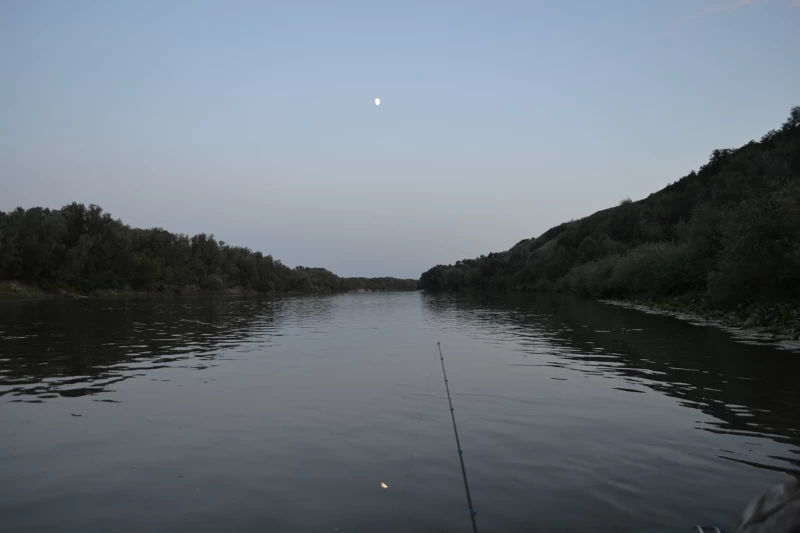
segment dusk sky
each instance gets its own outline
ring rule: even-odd
[[[160,227],[181,233],[209,232],[228,243],[266,252],[290,265],[323,266],[341,275],[417,277],[430,266],[506,249],[557,224],[617,204],[624,196],[639,200],[705,163],[712,149],[738,147],[780,125],[800,97],[800,0],[740,0],[476,2],[63,1],[7,0],[0,3],[0,210],[34,206],[59,207],[72,201],[97,204],[133,227]]]

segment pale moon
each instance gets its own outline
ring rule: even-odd
[[[379,105],[380,105],[380,100],[381,99],[377,98],[376,97],[374,101],[376,106]]]

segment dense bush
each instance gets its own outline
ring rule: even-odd
[[[608,281],[609,291],[615,295],[638,294],[646,294],[652,296],[670,296],[686,288],[691,289],[696,274],[692,271],[688,246],[681,244],[662,242],[660,243],[647,243],[632,249],[615,262],[613,271]]]
[[[599,297],[623,297],[633,295],[645,295],[651,297],[659,297],[670,296],[696,285],[698,281],[698,274],[693,266],[688,245],[671,243],[646,243],[629,251],[622,255],[612,255],[599,260],[586,263],[574,267],[559,286],[563,290],[569,290],[577,293]]]
[[[599,297],[608,295],[609,280],[613,274],[619,256],[614,255],[600,260],[582,264],[573,268],[569,274],[557,282],[556,289],[564,291],[570,291],[583,295]]]

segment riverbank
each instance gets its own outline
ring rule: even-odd
[[[713,307],[703,297],[685,295],[661,300],[636,299],[632,300],[599,299],[599,301],[621,307],[629,308],[644,312],[671,316],[695,325],[708,325],[724,329],[739,339],[747,342],[779,344],[793,350],[800,347],[800,312],[797,305],[790,302],[768,305],[742,304],[733,309],[721,310]]]
[[[49,298],[59,296],[59,295],[52,293],[48,293],[40,288],[20,283],[16,281],[0,281],[0,298]]]
[[[84,293],[71,289],[60,288],[55,290],[47,290],[40,287],[15,281],[0,281],[0,299],[78,299],[112,297],[137,297],[167,295],[191,295],[234,294],[257,294],[256,292],[238,288],[216,291],[205,291],[195,286],[188,286],[178,290],[152,291],[140,291],[129,289],[116,290],[100,289]]]
[[[409,292],[411,289],[399,289],[385,290],[366,288],[355,288],[338,291],[325,290],[319,291],[286,291],[263,293],[250,289],[239,287],[217,290],[205,290],[195,285],[189,285],[176,289],[168,289],[160,291],[140,291],[129,289],[99,289],[84,293],[69,289],[46,290],[40,287],[15,281],[0,281],[0,299],[74,299],[128,297],[188,296],[235,295],[288,295],[311,294],[331,294],[335,292]]]

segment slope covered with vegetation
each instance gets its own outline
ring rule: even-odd
[[[416,290],[416,281],[391,278],[342,278],[323,268],[289,267],[267,255],[217,241],[213,235],[199,234],[192,237],[171,233],[160,228],[146,229],[131,228],[102,210],[99,206],[73,203],[58,209],[36,207],[28,209],[19,208],[9,213],[0,212],[0,279],[35,285],[49,291],[63,290],[84,293],[101,293],[107,291],[174,291],[178,292],[211,291],[304,292],[329,292],[351,290]]]
[[[619,205],[555,227],[536,238],[522,240],[508,251],[432,268],[421,275],[419,287],[428,290],[556,290],[600,297],[664,299],[692,295],[720,308],[800,299],[800,107],[795,107],[782,127],[737,149],[713,150],[708,164],[640,201],[623,200]]]

